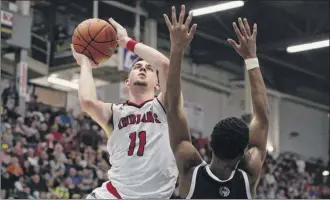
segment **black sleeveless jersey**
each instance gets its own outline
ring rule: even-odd
[[[239,169],[234,170],[231,175],[227,180],[221,180],[214,175],[211,171],[209,167],[206,163],[202,163],[202,164],[198,166],[194,169],[190,190],[188,196],[187,194],[187,199],[252,199],[250,191],[250,187],[247,174],[243,171]]]

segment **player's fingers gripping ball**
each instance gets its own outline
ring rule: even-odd
[[[117,36],[116,31],[112,25],[106,21],[101,19],[94,18],[88,19],[80,23],[76,28],[72,37],[72,42],[74,50],[79,54],[83,54],[89,58],[93,63],[97,65],[108,60],[114,53],[117,46]]]

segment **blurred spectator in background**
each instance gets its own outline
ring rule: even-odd
[[[61,124],[65,126],[66,127],[70,127],[70,126],[72,123],[73,117],[72,112],[73,114],[73,109],[69,108],[71,109],[69,109],[60,116],[60,120]]]
[[[13,110],[15,106],[17,106],[19,102],[19,98],[18,93],[16,89],[15,82],[13,81],[11,81],[9,87],[3,90],[3,92],[1,96],[2,100],[2,105],[3,105],[9,109],[9,110]]]
[[[39,111],[38,105],[37,101],[38,97],[37,95],[31,95],[30,100],[27,104],[28,108],[26,109],[29,111]]]
[[[65,40],[69,37],[67,30],[64,26],[60,24],[60,26],[59,24],[56,28],[55,36],[55,40],[58,45],[63,45]]]

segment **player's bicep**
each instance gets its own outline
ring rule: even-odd
[[[249,149],[245,154],[242,161],[242,167],[252,178],[255,183],[259,178],[266,155],[267,135],[268,127],[268,123],[264,122],[256,117],[254,117],[251,122],[249,128],[250,131],[249,136]]]
[[[254,117],[251,122],[250,124],[249,131],[250,129],[249,138],[249,144],[251,147],[255,147],[258,151],[258,155],[260,155],[260,158],[262,162],[263,162],[266,156],[267,137],[268,127],[268,123],[258,119],[259,118]]]

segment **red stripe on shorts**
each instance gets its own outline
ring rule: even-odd
[[[111,182],[108,182],[106,185],[107,190],[118,199],[122,199],[117,190],[112,184]]]

